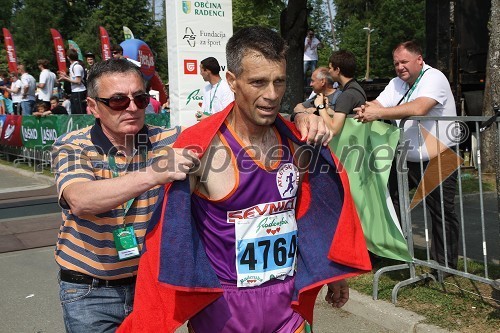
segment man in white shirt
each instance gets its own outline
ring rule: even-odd
[[[397,77],[392,80],[376,100],[356,109],[358,121],[365,122],[381,119],[401,119],[412,116],[456,116],[456,110],[455,101],[448,81],[442,72],[424,63],[421,48],[413,40],[399,44],[393,51],[393,59]],[[456,269],[458,258],[459,224],[455,211],[454,199],[456,190],[457,172],[453,172],[448,178],[441,169],[443,180],[441,184],[443,191],[442,199],[439,186],[426,196],[426,203],[432,217],[432,239],[431,258],[437,261],[441,265]],[[453,147],[456,143],[453,136],[455,123],[451,121],[439,121],[439,130],[436,134],[436,121],[406,121],[404,125],[404,144],[407,161],[409,187],[416,187],[422,179],[420,168],[420,151],[422,155],[423,166],[425,170],[430,160],[444,154],[446,147]],[[395,204],[396,211],[399,215],[399,205],[396,173],[392,169],[389,181],[389,190]],[[437,142],[429,144],[423,136],[419,140],[420,126],[438,139],[442,149],[431,149],[438,146]],[[447,257],[444,250],[444,234],[441,207],[441,201],[443,202],[445,221]],[[444,164],[442,168],[448,167]]]
[[[46,59],[39,59],[37,62],[39,68],[41,72],[40,73],[39,82],[36,86],[40,89],[39,92],[38,99],[42,101],[49,109],[50,107],[50,99],[53,94],[53,89],[55,85],[57,79],[55,74],[48,69],[49,61]]]
[[[306,74],[309,69],[312,74],[316,68],[318,60],[318,48],[322,48],[321,42],[316,38],[313,30],[309,29],[306,36],[304,44],[304,58],[303,56],[304,64],[304,76],[306,79]]]
[[[36,81],[33,76],[27,73],[25,66],[22,64],[18,64],[18,72],[21,76],[22,90],[22,96],[20,104],[21,105],[22,115],[31,115],[33,111],[36,99],[35,92],[36,94]]]
[[[209,57],[201,61],[200,66],[200,72],[203,78],[208,84],[205,86],[202,106],[202,111],[197,111],[196,116],[197,120],[199,121],[213,114],[223,110],[227,106],[234,101],[234,95],[226,81],[223,80],[219,74],[220,70],[220,66],[216,58],[212,57]]]
[[[71,64],[69,70],[69,75],[63,72],[59,72],[59,80],[67,81],[71,83],[71,114],[86,114],[86,108],[87,104],[86,99],[87,93],[85,85],[83,84],[83,80],[85,73],[83,67],[78,60],[78,55],[77,51],[73,49],[69,49],[67,53],[67,57]]]

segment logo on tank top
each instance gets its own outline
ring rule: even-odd
[[[297,167],[292,163],[284,163],[279,169],[276,176],[276,181],[278,189],[282,198],[289,198],[295,196],[297,192],[299,183],[299,171]]]

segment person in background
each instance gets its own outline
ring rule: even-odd
[[[116,44],[114,44],[111,46],[111,50],[112,56],[114,59],[118,59],[125,58],[123,55],[123,49],[120,45]]]
[[[50,62],[46,59],[39,59],[37,62],[39,68],[41,72],[40,73],[39,82],[36,87],[39,88],[39,92],[38,99],[46,104],[47,107],[50,108],[50,97],[52,96],[54,87],[57,81],[56,75],[48,68]]]
[[[71,106],[70,95],[66,94],[63,95],[63,100],[62,105],[67,111],[68,114],[71,114]]]
[[[222,110],[234,100],[234,95],[226,81],[221,78],[220,73],[220,65],[216,58],[212,57],[209,57],[202,60],[200,64],[200,73],[204,81],[209,83],[205,86],[204,90],[202,106],[202,111],[197,111],[196,116],[197,120],[199,121],[208,117],[209,116]]]
[[[90,52],[85,53],[84,57],[87,64],[87,70],[88,72],[95,63],[95,56],[92,52],[88,51]]]
[[[59,104],[59,98],[55,95],[50,98],[50,110],[51,114],[60,114],[67,115],[68,113],[66,109],[67,108],[65,108]]]
[[[309,99],[302,103],[297,104],[292,115],[294,116],[298,113],[311,113],[319,116],[319,110],[317,105],[321,105],[324,99],[328,99],[328,103],[324,107],[329,109],[334,110],[335,104],[342,91],[333,87],[335,83],[327,67],[319,67],[312,73],[310,85],[313,90],[313,94]],[[318,102],[314,103],[316,98],[318,98]],[[293,118],[291,118],[292,122]]]
[[[22,84],[20,80],[18,78],[18,74],[14,72],[13,72],[11,73],[10,74],[10,78],[11,82],[10,89],[8,86],[4,86],[0,87],[1,90],[7,91],[10,95],[12,99],[13,114],[16,115],[21,115],[20,104],[22,100]]]
[[[20,103],[22,112],[22,115],[31,115],[33,111],[35,105],[36,97],[36,82],[35,78],[26,71],[24,64],[18,64],[18,74],[22,76],[20,78],[22,85],[22,98]]]
[[[67,52],[67,57],[71,64],[69,70],[69,74],[59,71],[59,80],[66,81],[71,83],[71,114],[86,114],[86,109],[87,103],[86,98],[87,94],[87,90],[83,82],[84,76],[85,74],[83,66],[79,63],[78,59],[78,55],[77,51],[73,49],[69,49]]]
[[[51,112],[48,107],[43,101],[39,101],[35,106],[35,110],[32,115],[34,116],[43,117],[47,116],[51,114]]]
[[[457,115],[454,97],[448,80],[442,72],[426,64],[423,59],[421,47],[415,41],[408,41],[398,44],[393,51],[393,62],[397,77],[392,79],[376,100],[367,103],[357,109],[355,118],[364,123],[382,119],[401,119],[413,116],[449,117]],[[444,266],[456,269],[458,262],[460,225],[455,210],[455,199],[457,180],[457,171],[453,171],[442,183],[443,196],[441,196],[441,188],[438,187],[428,194],[425,201],[431,216],[432,224],[431,258]],[[404,139],[409,142],[410,150],[406,152],[407,156],[407,170],[410,190],[418,186],[422,179],[420,160],[423,160],[423,171],[427,168],[432,159],[437,163],[437,156],[445,152],[437,150],[438,143],[430,143],[419,136],[421,126],[433,136],[439,139],[441,148],[452,147],[456,144],[447,132],[450,125],[455,123],[448,121],[439,121],[438,126],[436,121],[429,121],[407,121],[404,125]],[[399,217],[401,213],[400,208],[397,175],[398,169],[393,165],[389,179],[389,190],[396,211]],[[439,174],[443,170],[435,171],[437,177],[447,177]]]
[[[305,38],[304,45],[304,54],[303,58],[304,64],[304,78],[307,84],[307,73],[309,69],[313,73],[316,68],[318,60],[318,49],[322,47],[321,43],[315,36],[314,30],[309,29]]]

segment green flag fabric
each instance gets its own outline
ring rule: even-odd
[[[387,190],[387,186],[390,170],[400,135],[397,127],[378,121],[362,124],[351,118],[347,118],[341,133],[332,140],[330,147],[342,163],[349,177],[351,191],[362,225],[368,248],[371,252],[379,256],[410,262],[412,258],[409,253],[406,241],[403,235]]]

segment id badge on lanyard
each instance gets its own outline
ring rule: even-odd
[[[125,218],[127,213],[131,206],[135,198],[132,198],[122,205],[122,209],[123,213],[122,217],[123,221],[121,225],[117,229],[113,231],[113,235],[115,246],[117,250],[119,260],[125,260],[134,258],[139,257],[140,253],[134,229],[132,225],[126,226],[125,222]],[[115,158],[112,154],[108,158],[109,166],[111,170],[113,177],[115,178],[119,176],[118,171],[116,164]]]

